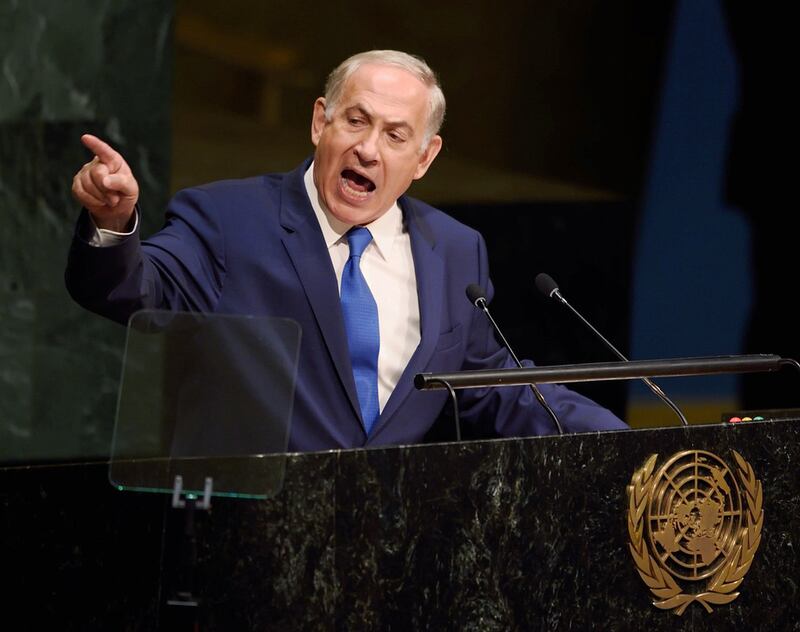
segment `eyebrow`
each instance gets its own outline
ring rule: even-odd
[[[357,103],[345,109],[345,113],[351,113],[356,111],[366,117],[370,122],[374,119],[373,115],[361,104]],[[401,120],[394,120],[396,121],[386,120],[388,126],[395,129],[402,128],[407,129],[410,135],[414,135],[414,129],[408,122]]]

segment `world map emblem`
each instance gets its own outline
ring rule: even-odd
[[[627,525],[630,539],[629,548],[638,572],[654,597],[653,606],[682,614],[695,601],[711,612],[713,607],[730,603],[739,596],[739,589],[759,547],[764,517],[762,486],[749,463],[737,451],[731,451],[735,465],[731,467],[715,454],[700,449],[675,453],[656,470],[658,454],[651,455],[640,469],[635,472],[628,487]]]

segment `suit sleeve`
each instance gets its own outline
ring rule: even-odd
[[[213,311],[221,292],[225,275],[224,235],[216,216],[215,206],[207,193],[198,189],[190,189],[175,195],[168,208],[164,227],[149,239],[141,242],[138,230],[115,245],[106,247],[92,246],[83,237],[86,223],[90,221],[86,210],[82,211],[70,249],[65,277],[66,286],[73,298],[85,308],[124,324],[133,313],[141,309],[163,309],[175,311]]]
[[[499,436],[526,436],[555,434],[558,430],[529,387],[498,387],[481,389],[466,389],[460,392],[460,409],[462,421]],[[562,385],[552,384],[541,384],[539,389],[567,432],[581,432],[628,429],[627,425],[608,410],[589,399]],[[465,345],[465,355],[462,370],[485,370],[517,367],[513,359],[506,349],[498,343],[488,320],[480,310],[473,309]],[[493,288],[488,275],[488,259],[485,244],[482,237],[477,238],[478,284],[487,289],[487,301],[491,303]],[[523,360],[524,365],[532,367],[534,362]]]

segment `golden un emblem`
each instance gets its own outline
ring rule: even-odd
[[[679,616],[694,602],[699,602],[710,613],[713,606],[730,603],[739,596],[738,589],[750,567],[760,543],[763,523],[762,487],[749,463],[737,452],[731,451],[737,466],[733,469],[717,456],[707,451],[693,450],[675,453],[656,471],[657,454],[651,455],[640,469],[635,472],[628,488],[627,524],[630,539],[629,547],[639,574],[655,598],[653,603],[657,608],[673,610]]]

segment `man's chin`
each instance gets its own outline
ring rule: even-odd
[[[331,214],[338,220],[344,223],[354,225],[365,225],[375,220],[385,213],[389,209],[381,210],[371,204],[357,205],[339,202],[330,209]]]

